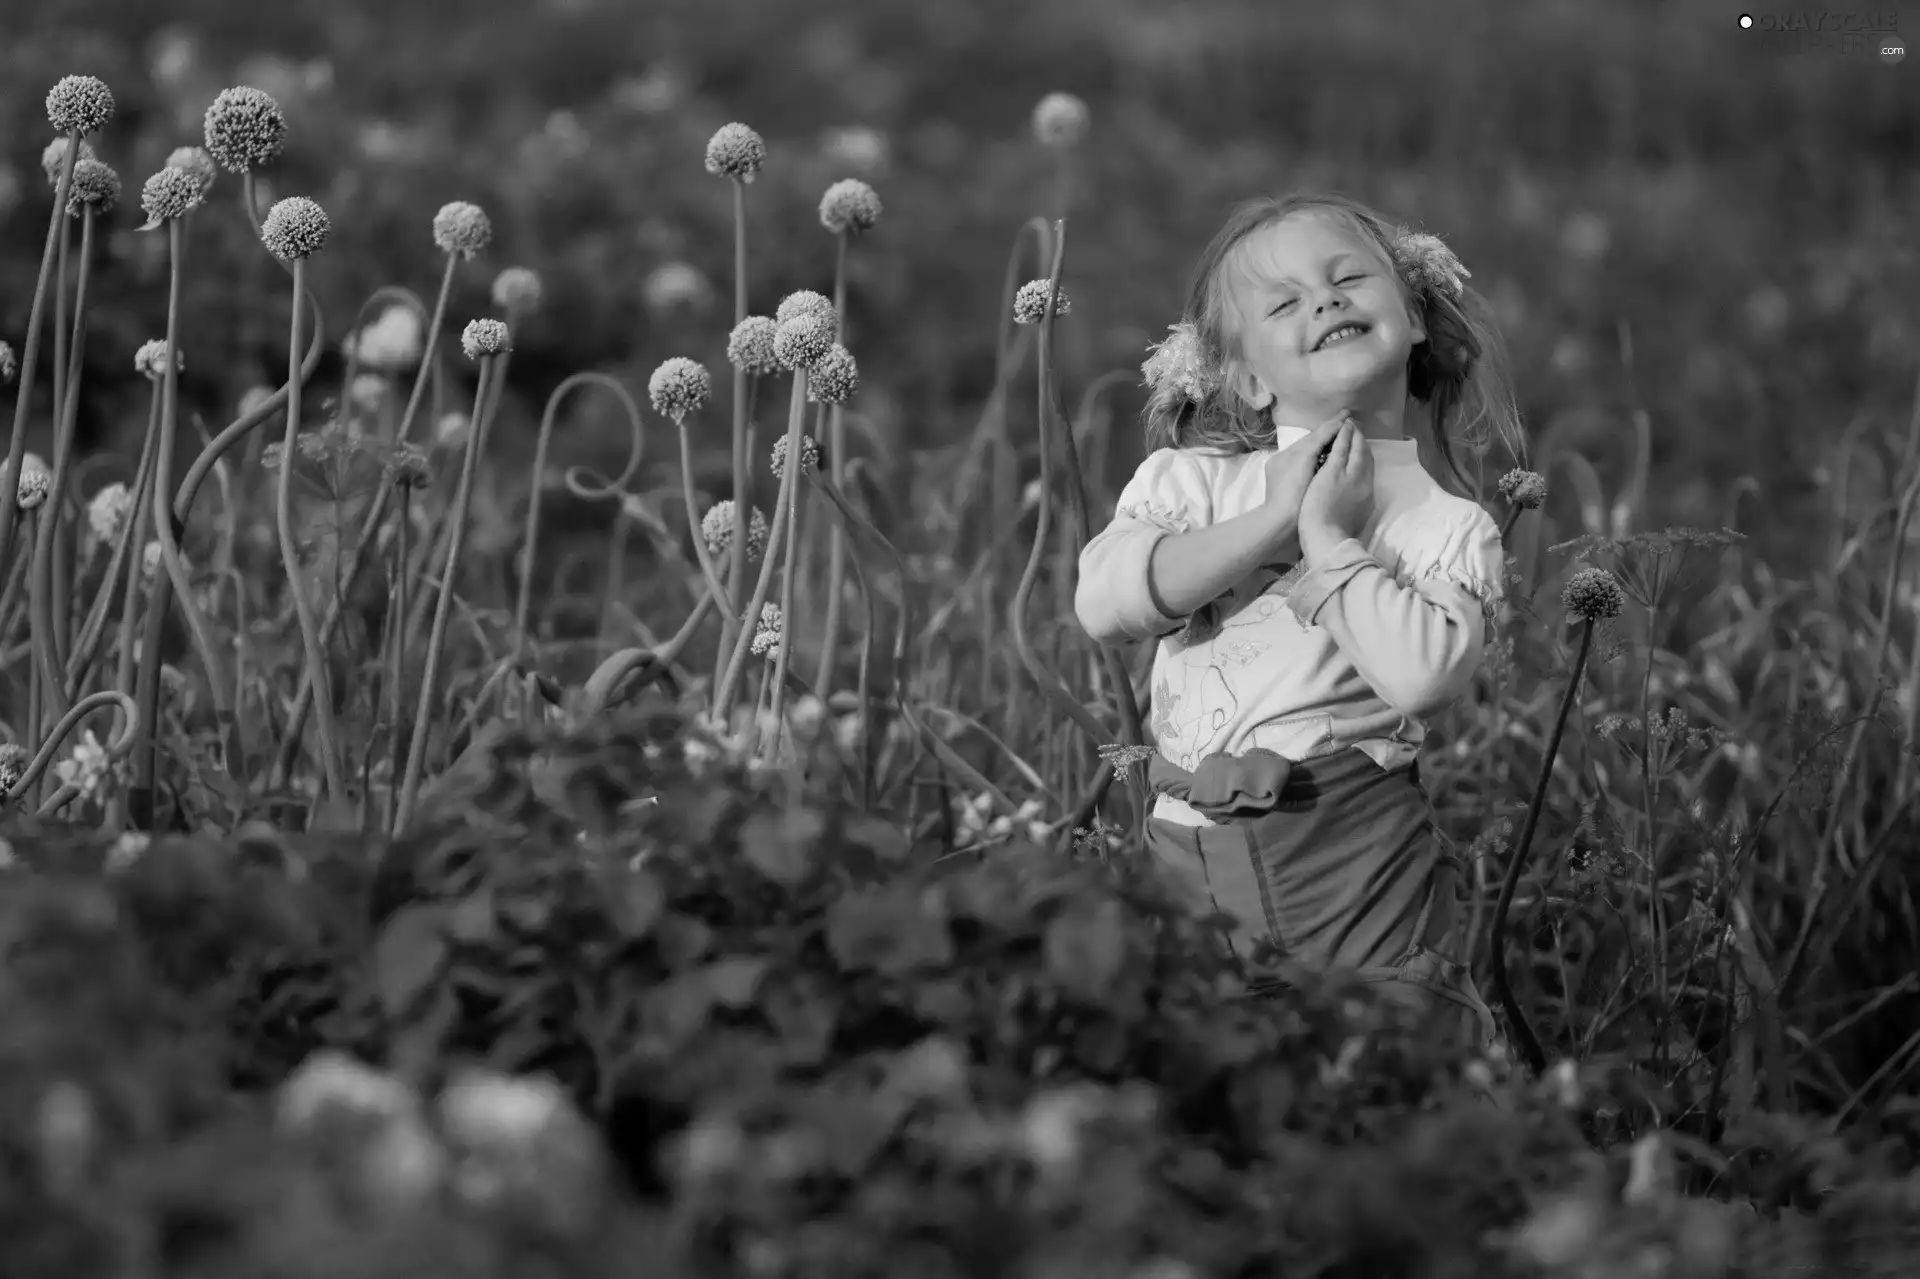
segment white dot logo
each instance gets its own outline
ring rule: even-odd
[[[1741,14],[1738,19],[1738,25],[1743,29],[1751,29],[1754,25],[1754,18],[1749,14]]]

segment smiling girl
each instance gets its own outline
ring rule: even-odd
[[[1233,917],[1232,946],[1248,958],[1262,941],[1309,967],[1350,969],[1423,1007],[1456,1014],[1469,1037],[1489,1043],[1495,1026],[1455,948],[1455,862],[1443,853],[1417,766],[1424,721],[1467,690],[1479,663],[1506,569],[1497,525],[1476,502],[1450,494],[1422,467],[1409,427],[1425,423],[1438,456],[1458,482],[1457,447],[1481,448],[1495,434],[1518,456],[1523,439],[1488,308],[1463,282],[1469,274],[1438,239],[1405,230],[1340,195],[1302,195],[1241,206],[1202,255],[1184,317],[1148,362],[1147,457],[1120,496],[1114,521],[1083,550],[1075,611],[1097,642],[1115,645],[1155,638],[1148,849],[1203,907]]]

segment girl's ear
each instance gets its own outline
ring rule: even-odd
[[[1419,293],[1411,293],[1408,302],[1408,311],[1411,341],[1414,346],[1429,340],[1425,320],[1425,307]]]
[[[1261,381],[1258,377],[1239,360],[1230,362],[1227,377],[1228,384],[1239,397],[1257,411],[1264,412],[1271,406],[1276,397]]]

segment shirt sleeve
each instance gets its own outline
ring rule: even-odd
[[[1097,643],[1116,646],[1162,636],[1180,628],[1185,620],[1163,612],[1151,589],[1149,570],[1154,548],[1163,537],[1208,526],[1212,522],[1214,505],[1204,472],[1194,459],[1174,449],[1161,449],[1146,458],[1120,495],[1113,521],[1087,544],[1080,556],[1074,609],[1082,626]]]
[[[1303,624],[1324,627],[1366,681],[1385,702],[1410,718],[1425,719],[1465,693],[1483,654],[1488,624],[1498,607],[1504,588],[1505,556],[1497,528],[1485,511],[1475,506],[1473,515],[1448,532],[1447,550],[1426,573],[1403,586],[1355,539],[1344,541],[1303,577],[1289,597],[1289,606]]]

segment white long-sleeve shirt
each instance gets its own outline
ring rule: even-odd
[[[1497,527],[1481,505],[1446,493],[1421,466],[1414,440],[1369,441],[1374,463],[1374,512],[1360,538],[1343,541],[1309,572],[1297,565],[1261,569],[1218,601],[1221,624],[1213,634],[1191,643],[1181,633],[1186,620],[1161,613],[1148,586],[1149,562],[1158,540],[1252,511],[1266,500],[1266,465],[1273,451],[1221,456],[1190,450],[1159,450],[1146,459],[1121,494],[1113,522],[1084,548],[1080,558],[1075,612],[1094,640],[1111,645],[1159,638],[1152,679],[1152,736],[1165,759],[1189,772],[1208,756],[1265,749],[1298,761],[1357,746],[1386,768],[1414,757],[1426,731],[1422,721],[1466,692],[1482,656],[1487,626],[1504,587],[1505,558]],[[1163,795],[1154,815],[1190,825],[1207,824],[1189,805]],[[1281,427],[1275,447],[1289,447],[1308,432]]]

